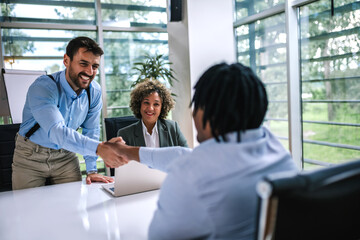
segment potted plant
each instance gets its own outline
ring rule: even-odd
[[[136,75],[137,79],[133,82],[131,86],[132,88],[138,84],[146,79],[155,80],[153,79],[159,80],[163,80],[170,84],[170,86],[173,86],[173,80],[177,81],[173,74],[174,72],[170,66],[172,63],[168,61],[163,58],[163,54],[156,54],[153,56],[146,54],[144,60],[141,62],[135,62],[131,70],[133,71],[132,75]]]

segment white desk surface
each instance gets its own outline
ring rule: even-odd
[[[84,239],[89,240],[93,239],[102,240],[110,239],[133,240],[147,239],[147,231],[156,207],[159,191],[152,191],[116,198],[113,197],[101,188],[102,183],[94,183],[87,185],[83,182],[69,183],[0,193],[0,240],[43,240],[54,240],[58,239],[65,240],[79,240]]]

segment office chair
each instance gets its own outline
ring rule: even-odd
[[[7,191],[12,190],[12,168],[13,156],[15,145],[15,138],[16,134],[19,130],[20,124],[8,124],[4,125],[0,125],[0,191]]]
[[[112,138],[117,136],[117,134],[118,130],[129,125],[130,125],[140,120],[138,119],[133,116],[125,116],[123,117],[119,117],[105,118],[104,121],[105,123],[106,139],[109,140]],[[112,168],[110,168],[110,175],[113,176],[114,176],[114,169]]]
[[[258,183],[257,188],[259,199],[259,206],[257,240],[268,240],[272,239],[279,240],[320,240],[324,239],[329,240],[351,240],[360,239],[360,160],[355,161],[309,172],[295,173],[281,173],[269,175],[262,181]]]

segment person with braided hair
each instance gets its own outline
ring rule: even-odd
[[[251,69],[239,63],[231,64],[222,63],[210,67],[200,78],[194,87],[195,91],[191,103],[193,107],[193,117],[197,131],[197,138],[201,145],[193,149],[179,147],[161,148],[131,147],[120,142],[114,143],[118,154],[128,160],[133,159],[153,168],[159,169],[167,172],[167,176],[161,188],[157,209],[152,220],[149,230],[149,239],[255,239],[256,233],[256,220],[258,203],[255,185],[267,174],[283,171],[298,171],[296,166],[289,153],[269,130],[262,125],[268,106],[268,100],[264,85]]]

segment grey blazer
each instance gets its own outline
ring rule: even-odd
[[[169,120],[159,119],[157,122],[157,127],[159,134],[159,141],[160,147],[179,146],[188,147],[187,142],[180,129],[178,125],[175,121]],[[134,146],[146,146],[143,134],[142,125],[141,120],[128,126],[118,130],[117,136],[121,136],[125,141],[127,145]]]

